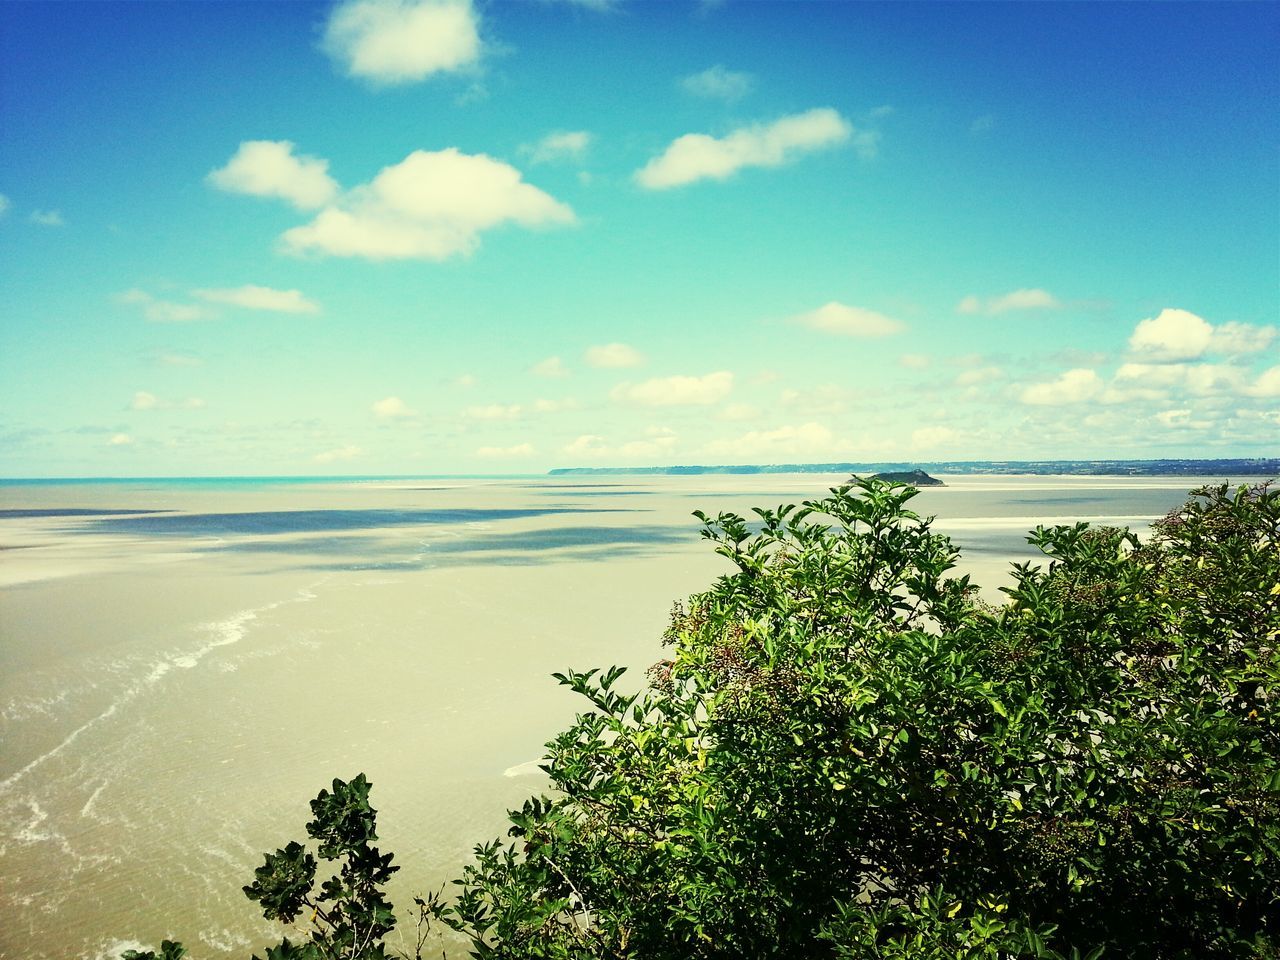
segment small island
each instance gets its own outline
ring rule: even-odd
[[[917,487],[936,486],[946,486],[943,481],[932,476],[920,469],[916,469],[908,471],[892,471],[873,474],[873,479],[909,484]]]

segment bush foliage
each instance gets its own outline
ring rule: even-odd
[[[966,577],[951,577],[958,551],[909,508],[913,487],[860,479],[802,506],[701,518],[705,535],[733,567],[707,591],[674,608],[665,638],[671,649],[639,693],[624,692],[621,668],[556,675],[587,703],[573,725],[549,744],[544,766],[555,789],[511,813],[510,839],[480,845],[450,896],[418,900],[420,919],[459,931],[481,958],[952,958],[1013,957],[1280,958],[1280,692],[1280,494],[1265,487],[1204,487],[1142,540],[1127,531],[1078,525],[1036,529],[1030,538],[1048,562],[1018,566],[1004,606],[984,604]],[[247,892],[271,916],[291,921],[305,906],[320,917],[305,945],[284,942],[267,957],[381,957],[393,918],[377,887],[394,868],[367,843],[377,838],[362,776],[312,803],[321,856],[346,858],[340,875],[311,900],[316,862],[296,843],[268,857]]]

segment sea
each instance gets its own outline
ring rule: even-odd
[[[504,834],[505,810],[547,787],[538,763],[544,746],[583,706],[550,677],[557,670],[626,665],[635,684],[662,654],[661,637],[673,602],[707,588],[728,566],[702,537],[692,511],[740,513],[823,496],[843,475],[770,475],[200,479],[0,481],[0,959],[116,958],[124,950],[180,938],[197,958],[245,957],[293,931],[265,921],[241,892],[265,852],[304,838],[310,799],[336,777],[369,776],[382,846],[401,865],[389,893],[399,906],[457,876],[475,844]],[[960,567],[997,603],[1014,564],[1037,559],[1025,536],[1033,526],[1082,521],[1146,530],[1199,484],[1226,478],[966,476],[921,491],[911,505],[962,548]]]

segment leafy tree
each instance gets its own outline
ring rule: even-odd
[[[265,856],[263,865],[256,869],[254,882],[242,889],[248,898],[259,903],[265,918],[289,924],[305,913],[311,926],[310,939],[296,944],[286,938],[266,951],[266,960],[383,960],[386,956],[384,938],[396,925],[392,907],[381,887],[399,867],[391,865],[393,854],[382,854],[370,844],[377,840],[376,813],[368,801],[371,785],[362,773],[348,782],[334,779],[331,792],[323,789],[310,805],[314,820],[306,825],[307,835],[317,842],[321,859],[340,862],[338,872],[316,888],[317,859],[296,840]],[[121,960],[180,960],[187,952],[180,944],[165,940],[160,953],[127,951]]]
[[[555,675],[588,704],[572,726],[549,744],[545,766],[555,790],[511,813],[510,839],[479,845],[452,898],[417,899],[421,921],[440,921],[464,935],[480,958],[977,958],[1022,957],[1280,958],[1280,735],[1274,710],[1280,693],[1280,495],[1266,487],[1204,487],[1141,541],[1128,531],[1078,525],[1036,529],[1030,537],[1048,563],[1018,566],[1006,605],[984,605],[966,577],[951,577],[958,551],[908,507],[914,488],[860,479],[800,506],[701,518],[706,536],[733,567],[707,591],[674,608],[665,638],[672,650],[638,693],[623,689],[621,668]],[[376,839],[364,776],[318,797],[309,831],[325,857],[344,859],[343,871],[314,895],[315,860],[297,843],[269,856],[246,893],[270,916],[289,922],[309,907],[319,919],[308,944],[274,947],[267,958],[381,957],[394,918],[378,887],[395,868],[367,844]]]

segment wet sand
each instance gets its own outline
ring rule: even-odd
[[[130,945],[180,937],[196,956],[242,955],[280,936],[239,892],[267,850],[304,836],[308,800],[332,778],[364,771],[373,782],[383,845],[403,867],[391,894],[398,904],[454,875],[474,844],[503,833],[504,810],[543,786],[535,760],[579,705],[548,676],[555,670],[627,663],[636,681],[662,653],[659,640],[672,601],[706,587],[727,566],[699,537],[692,509],[741,511],[819,496],[842,476],[788,475],[285,484],[94,484],[0,487],[0,856],[0,958],[110,957]],[[1183,479],[961,477],[922,493],[917,506],[970,550],[962,566],[995,600],[1012,558],[1030,558],[1023,537],[1033,523],[1092,518],[1140,526],[1179,503],[1194,481]]]

